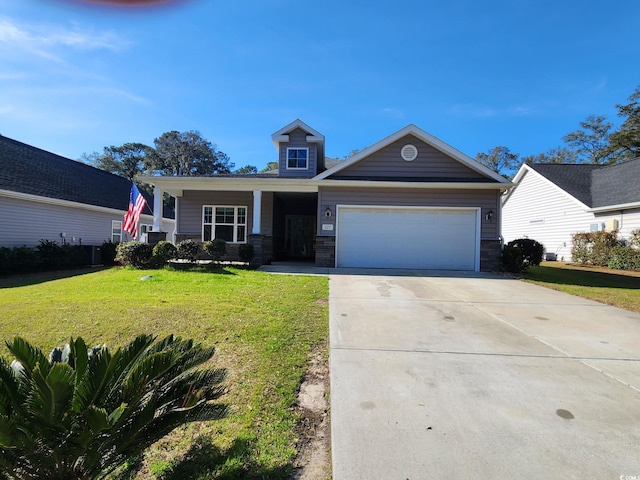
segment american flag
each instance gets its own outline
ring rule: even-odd
[[[142,212],[146,205],[146,201],[134,184],[132,184],[128,210],[124,217],[123,229],[135,240],[138,238],[138,231],[139,219]]]

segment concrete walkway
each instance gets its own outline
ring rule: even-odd
[[[454,275],[435,272],[342,272],[330,275],[331,393],[333,480],[504,479],[599,479],[640,478],[640,315],[514,280],[483,274]]]

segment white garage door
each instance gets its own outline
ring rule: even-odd
[[[477,209],[454,209],[391,207],[365,207],[339,206],[338,211],[336,254],[338,267],[407,268],[422,269],[478,270],[478,220]]]

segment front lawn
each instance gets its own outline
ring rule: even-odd
[[[640,273],[597,267],[585,267],[572,265],[559,262],[544,262],[539,266],[530,268],[524,276],[526,281],[614,306],[640,313]]]
[[[21,335],[47,353],[52,347],[66,344],[70,337],[82,336],[89,345],[107,342],[112,349],[127,343],[140,333],[151,333],[161,337],[171,333],[217,347],[216,364],[229,370],[228,393],[220,400],[233,408],[229,418],[207,424],[195,424],[179,429],[152,448],[135,478],[185,479],[190,478],[248,479],[290,479],[295,451],[297,418],[293,407],[297,400],[297,391],[312,351],[318,348],[326,348],[328,340],[327,277],[273,275],[241,269],[228,269],[214,273],[161,270],[145,271],[114,268],[80,274],[50,274],[0,279],[0,340],[10,340],[16,335]],[[9,351],[2,345],[2,356],[7,357]]]

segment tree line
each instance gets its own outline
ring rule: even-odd
[[[476,154],[476,160],[492,170],[502,174],[508,174],[518,169],[522,163],[587,163],[604,165],[618,163],[640,157],[640,84],[628,99],[628,104],[617,104],[618,116],[624,120],[616,130],[611,122],[603,115],[589,115],[584,121],[580,122],[580,128],[562,137],[563,145],[550,149],[546,152],[527,156],[521,158],[519,154],[511,152],[507,146],[497,146],[484,153]]]
[[[150,146],[140,143],[134,142],[121,145],[104,147],[103,152],[94,152],[90,154],[83,154],[80,160],[103,170],[128,179],[133,182],[138,175],[193,176],[219,175],[232,173],[243,174],[257,173],[257,167],[248,165],[233,172],[234,165],[227,154],[219,150],[216,145],[203,138],[199,131],[189,131],[183,132],[169,131],[154,140],[154,145]]]

